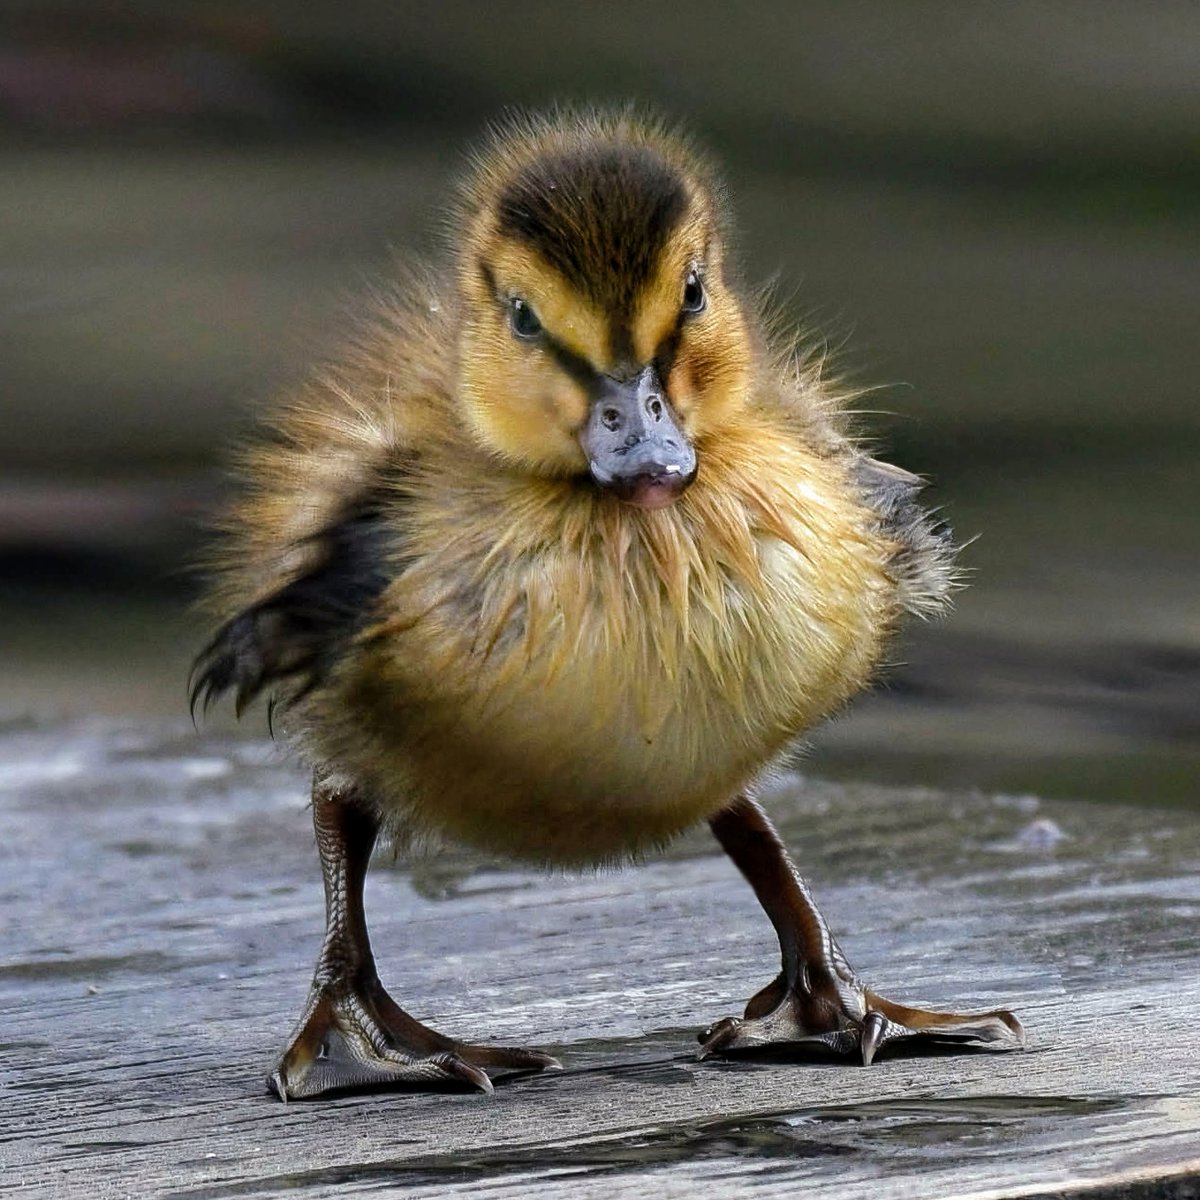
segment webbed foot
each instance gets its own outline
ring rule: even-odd
[[[325,890],[326,930],[307,1004],[290,1041],[267,1080],[269,1088],[283,1100],[312,1097],[332,1091],[379,1088],[398,1085],[425,1086],[459,1085],[491,1093],[490,1071],[535,1071],[560,1068],[556,1059],[536,1051],[471,1045],[451,1039],[422,1024],[402,1009],[378,982],[363,909],[363,883],[380,824],[376,812],[352,789],[342,790],[318,776],[313,790],[313,819]]]
[[[726,1017],[699,1034],[701,1058],[774,1047],[826,1048],[834,1054],[859,1057],[868,1066],[881,1046],[904,1038],[931,1044],[957,1044],[1003,1050],[1022,1048],[1026,1037],[1018,1019],[1006,1009],[972,1014],[958,1014],[913,1008],[890,1001],[865,988],[846,967],[846,977],[834,967],[818,982],[809,971],[798,985],[788,986],[782,974],[749,1002],[744,1017]]]
[[[837,1054],[857,1055],[866,1066],[882,1045],[902,1038],[937,1044],[977,1045],[1004,1051],[1024,1046],[1024,1031],[1018,1019],[1007,1010],[960,1014],[919,1009],[889,1001],[867,988],[850,966],[765,812],[751,799],[743,796],[710,821],[714,835],[750,883],[780,938],[782,970],[775,980],[751,999],[742,1018],[723,1018],[700,1035],[701,1058],[769,1047],[824,1047]]]
[[[488,1093],[494,1089],[488,1072],[558,1070],[561,1063],[547,1054],[518,1048],[476,1046],[451,1039],[422,1024],[399,1007],[375,978],[356,984],[315,986],[297,1029],[268,1079],[268,1087],[283,1100],[306,1098],[337,1090],[359,1090],[400,1085],[429,1086],[460,1085]]]

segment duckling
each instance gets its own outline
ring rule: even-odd
[[[241,458],[242,496],[227,513],[213,563],[212,608],[220,627],[195,664],[192,707],[233,692],[238,712],[267,692],[314,768],[312,813],[326,896],[326,929],[306,1007],[268,1082],[282,1100],[344,1089],[455,1082],[490,1092],[490,1074],[558,1067],[546,1053],[457,1041],[417,1021],[384,990],[375,969],[363,907],[363,881],[376,839],[444,839],[546,865],[589,866],[636,858],[703,821],[746,877],[780,937],[782,969],[739,1016],[722,1019],[700,1034],[702,1057],[773,1044],[818,1044],[870,1063],[880,1045],[908,1036],[1016,1047],[1023,1028],[1008,1010],[966,1015],[909,1008],[876,995],[852,970],[755,795],[805,732],[869,685],[901,616],[941,611],[954,583],[952,542],[917,502],[918,479],[866,456],[847,431],[837,388],[778,335],[740,288],[727,248],[729,224],[714,171],[683,135],[652,118],[624,109],[512,119],[475,159],[459,193],[447,263],[439,270],[409,269],[360,325],[342,354],[282,402]]]

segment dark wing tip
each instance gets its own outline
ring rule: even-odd
[[[311,693],[324,681],[390,579],[386,529],[380,518],[380,498],[369,494],[311,540],[316,558],[309,570],[224,624],[195,660],[189,681],[189,701],[194,721],[198,705],[203,712],[232,689],[237,717],[267,688],[285,685],[278,702],[290,706]],[[273,701],[267,720],[272,724],[276,706]]]
[[[202,717],[230,689],[234,690],[235,715],[240,718],[247,707],[256,699],[268,682],[269,673],[261,646],[258,625],[259,609],[252,609],[225,624],[195,659],[189,677],[189,709],[194,724],[198,704]]]

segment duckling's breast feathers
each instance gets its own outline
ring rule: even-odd
[[[708,450],[701,479],[674,507],[652,513],[631,509],[579,480],[535,480],[503,472],[465,476],[430,458],[396,485],[404,500],[391,511],[405,561],[327,686],[306,704],[302,720],[321,754],[350,768],[402,822],[519,856],[583,862],[615,858],[664,840],[718,809],[814,723],[841,706],[869,680],[898,611],[890,545],[848,474],[848,463],[820,456],[764,422]]]

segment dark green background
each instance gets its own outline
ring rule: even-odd
[[[255,405],[317,352],[353,293],[413,247],[430,248],[463,147],[508,105],[561,99],[644,100],[685,121],[725,165],[751,279],[778,275],[788,310],[863,385],[882,452],[936,479],[935,498],[964,538],[974,581],[950,623],[910,636],[887,686],[814,740],[813,771],[1154,802],[1194,802],[1200,755],[1200,522],[1195,501],[1200,472],[1200,5],[1092,2],[590,5],[7,2],[0,12],[0,707],[5,719],[95,713],[183,716],[183,676],[203,631],[187,613],[195,519],[219,493],[218,453]]]

